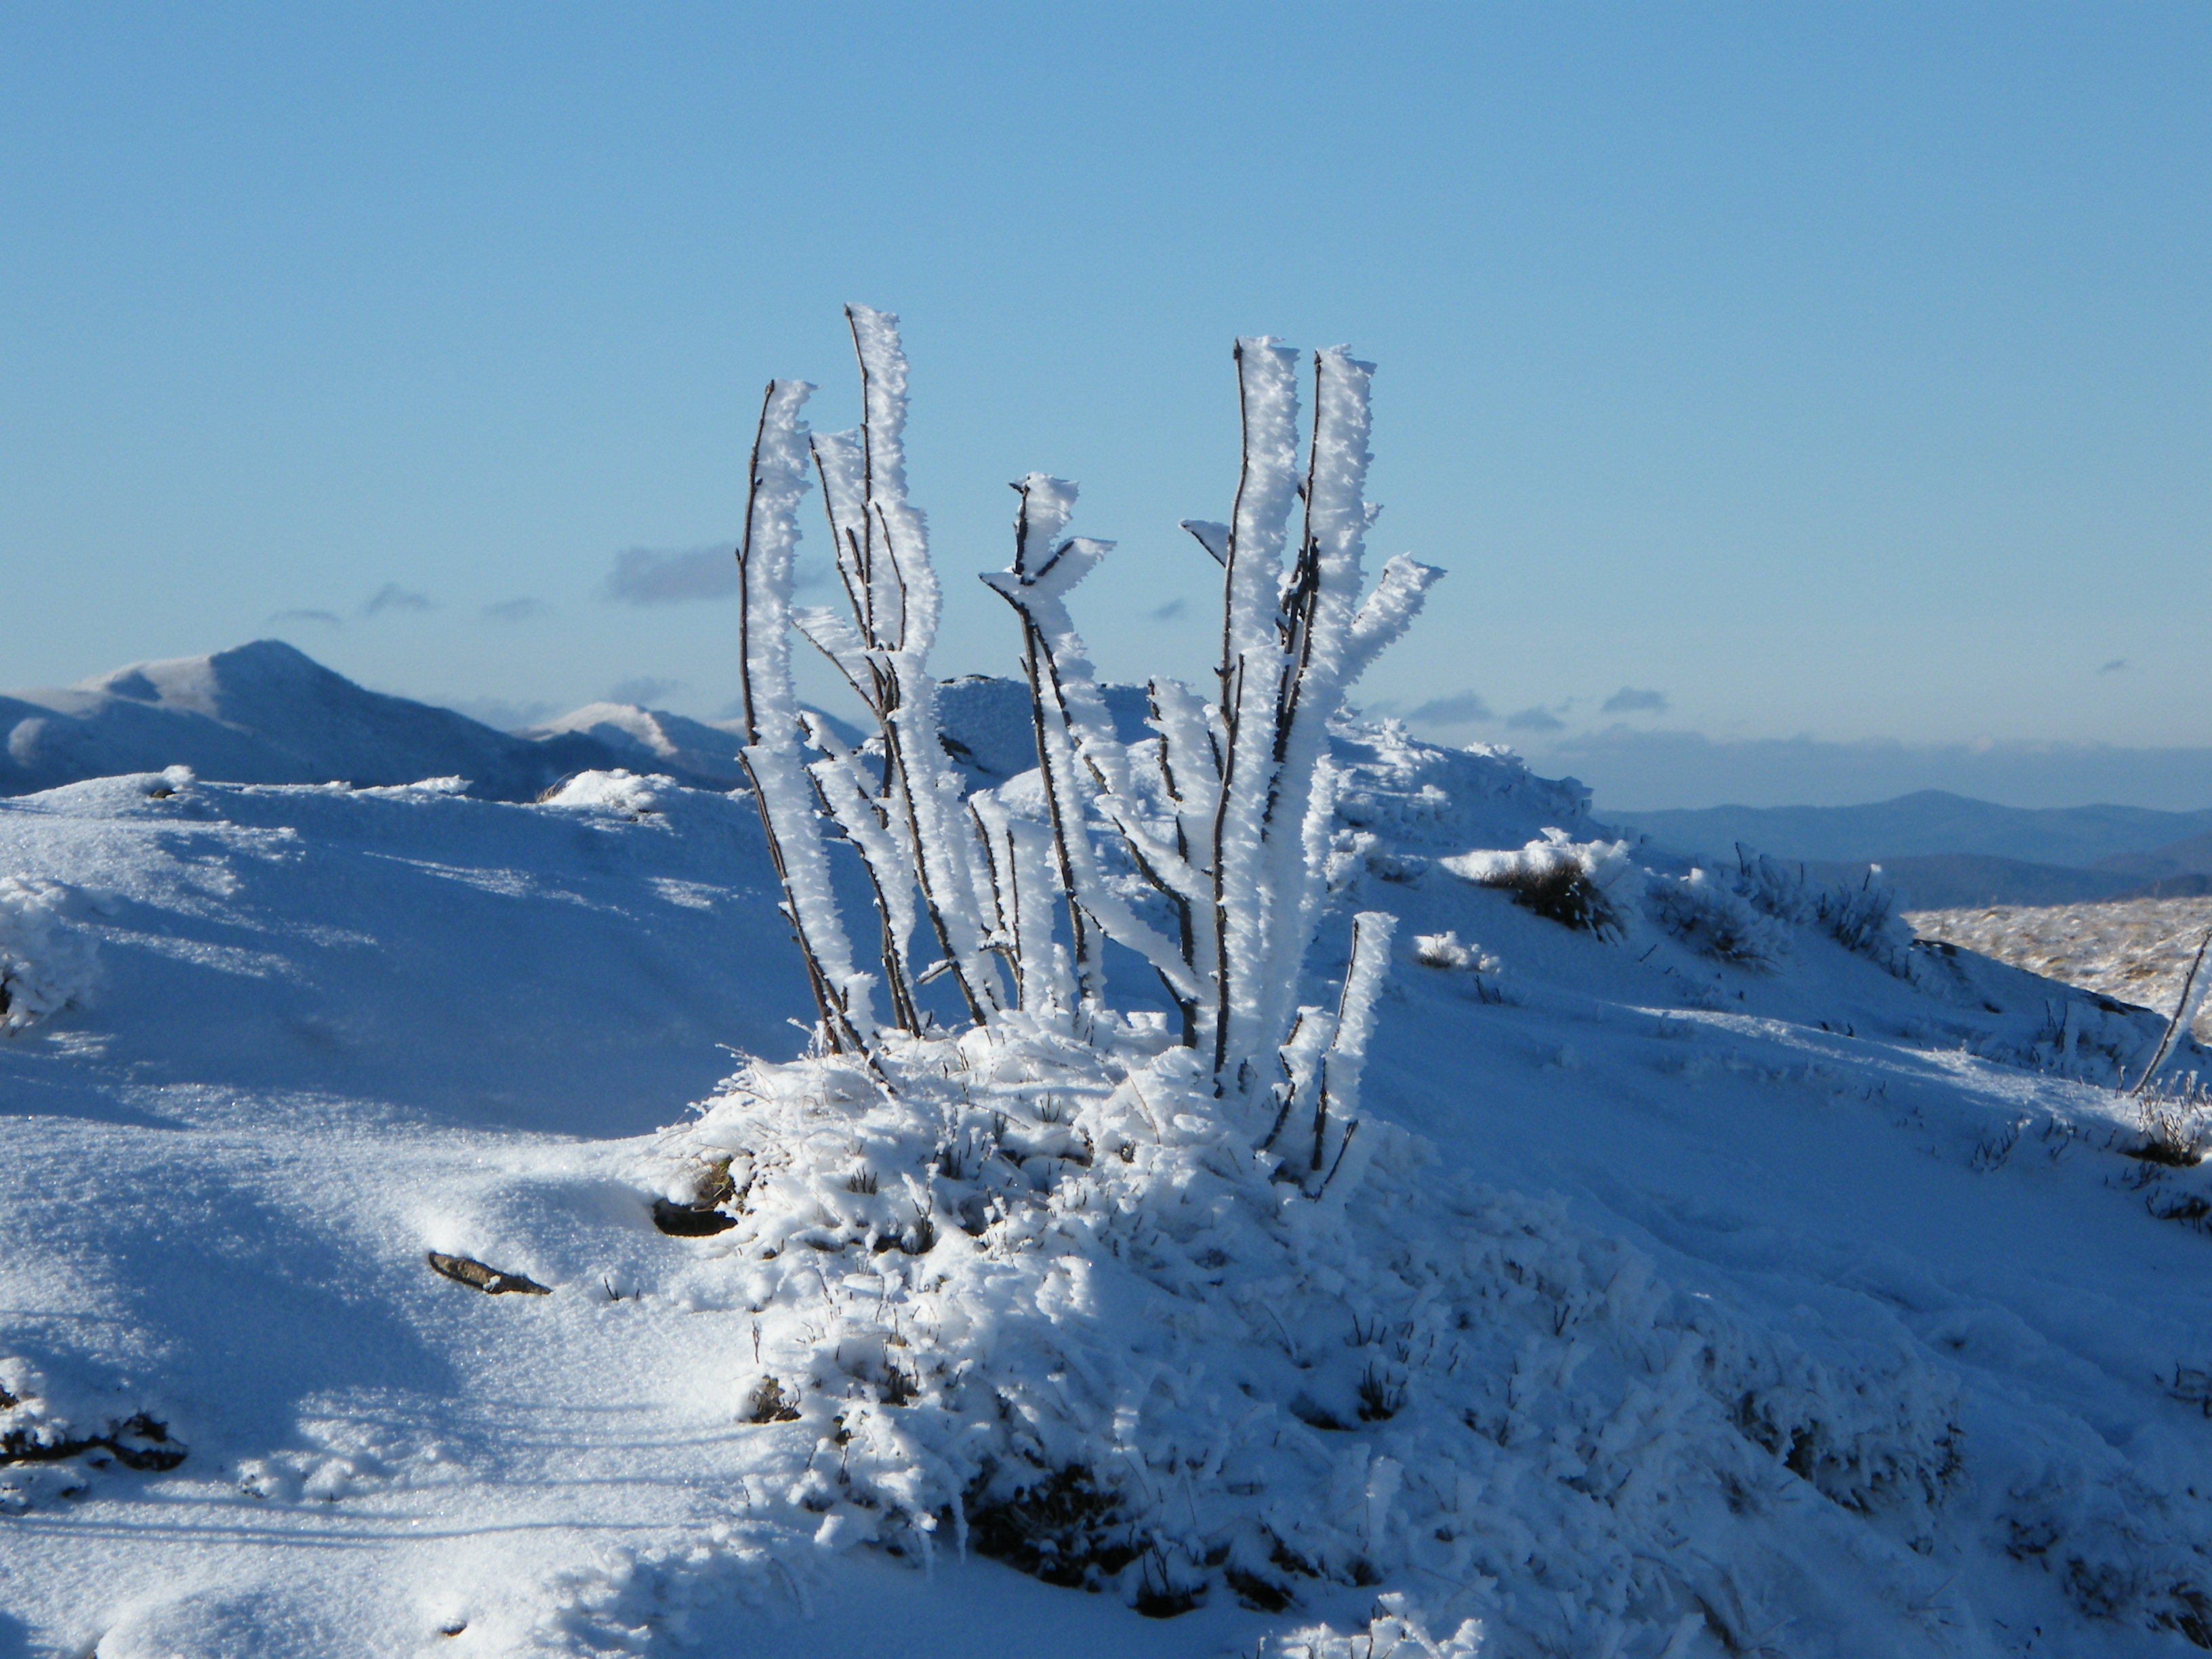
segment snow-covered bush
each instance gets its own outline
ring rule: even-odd
[[[731,1178],[719,1305],[744,1311],[750,1328],[731,1401],[760,1444],[754,1515],[805,1528],[828,1553],[868,1544],[915,1559],[962,1547],[1166,1613],[1212,1593],[1281,1609],[1332,1585],[1418,1583],[1430,1631],[1478,1618],[1522,1650],[1654,1652],[1712,1590],[1710,1563],[1759,1558],[1765,1505],[1822,1497],[1916,1536],[1954,1478],[1955,1386],[1902,1350],[1818,1352],[1662,1281],[1648,1256],[1570,1221],[1564,1206],[1496,1192],[1437,1169],[1422,1142],[1376,1121],[1360,1131],[1316,1203],[1218,1111],[1204,1054],[1167,1041],[1101,1047],[1011,1015],[990,1026],[888,1053],[898,1092],[885,1092],[856,1055],[747,1067],[695,1124],[655,1147],[654,1186]],[[1401,1607],[1403,1654],[1452,1653],[1445,1639],[1420,1645]]]
[[[1542,837],[1515,850],[1477,850],[1442,860],[1444,868],[1470,882],[1510,892],[1516,904],[1568,927],[1618,939],[1631,933],[1645,872],[1630,858],[1625,842],[1574,842],[1563,830],[1546,830]]]
[[[13,1035],[74,1005],[82,1005],[93,988],[96,969],[96,946],[92,936],[64,919],[71,893],[59,884],[15,875],[0,875],[0,1035]]]
[[[1728,882],[1703,868],[1693,868],[1686,877],[1648,876],[1644,892],[1645,911],[1656,924],[1699,953],[1747,968],[1770,970],[1777,967],[1788,952],[1789,929],[1771,915],[1758,908]]]
[[[1911,979],[1915,970],[1911,953],[1914,933],[1898,909],[1898,895],[1884,878],[1879,866],[1870,866],[1862,879],[1825,884],[1808,882],[1802,866],[1793,866],[1739,845],[1735,890],[1758,909],[1792,924],[1816,928],[1900,978]]]
[[[1300,441],[1295,358],[1270,340],[1238,343],[1243,460],[1231,523],[1187,525],[1224,573],[1224,647],[1211,697],[1164,678],[1149,683],[1152,739],[1117,742],[1065,600],[1108,544],[1066,536],[1075,487],[1038,473],[1021,480],[1012,567],[986,578],[1018,615],[1038,769],[963,799],[939,736],[927,657],[939,599],[901,465],[906,370],[891,318],[850,310],[866,403],[858,433],[811,435],[798,418],[808,387],[772,384],[756,439],[742,567],[745,764],[821,1018],[809,1057],[748,1064],[691,1127],[655,1144],[644,1184],[721,1206],[710,1293],[752,1327],[730,1403],[761,1448],[751,1516],[805,1528],[827,1553],[866,1543],[925,1561],[949,1543],[1169,1614],[1217,1592],[1280,1611],[1312,1587],[1417,1579],[1438,1596],[1383,1605],[1357,1638],[1304,1632],[1308,1651],[1465,1655],[1492,1628],[1563,1651],[1653,1651],[1737,1598],[1677,1547],[1692,1526],[1709,1559],[1749,1553],[1759,1492],[1800,1478],[1850,1506],[1921,1508],[1941,1500],[1953,1427],[1942,1386],[1895,1355],[1871,1381],[1657,1283],[1647,1259],[1545,1206],[1439,1176],[1421,1142],[1361,1113],[1358,1093],[1394,920],[1359,913],[1332,995],[1306,998],[1333,853],[1346,885],[1419,876],[1339,846],[1327,727],[1350,684],[1409,621],[1434,573],[1401,557],[1361,599],[1369,369],[1337,350],[1314,356],[1314,428]],[[1642,875],[1623,846],[1552,833],[1525,848],[1444,861],[1571,925],[1625,934],[1638,914]],[[787,655],[796,629],[836,666],[876,726],[860,750],[796,705]],[[823,483],[844,606],[791,608],[796,508],[811,476]],[[1444,826],[1456,810],[1448,791],[1377,763],[1359,820]],[[871,969],[832,889],[832,853],[856,860],[875,909]],[[1108,941],[1144,963],[1168,994],[1166,1015],[1109,996]],[[1472,947],[1435,935],[1427,958],[1476,965]]]
[[[1484,951],[1479,944],[1461,942],[1455,930],[1448,930],[1441,933],[1419,935],[1414,939],[1414,957],[1422,965],[1445,969],[1466,969],[1479,973],[1495,974],[1502,970],[1503,963],[1498,958]]]
[[[1432,1637],[1407,1595],[1388,1591],[1378,1598],[1365,1630],[1346,1634],[1322,1626],[1291,1632],[1268,1643],[1262,1651],[1272,1659],[1477,1659],[1484,1646],[1484,1627],[1480,1620],[1465,1620],[1449,1637]]]
[[[1212,699],[1165,678],[1148,684],[1155,740],[1119,743],[1066,600],[1111,544],[1066,535],[1076,486],[1037,472],[1020,480],[1012,567],[985,577],[1018,618],[1039,764],[1034,787],[980,790],[963,805],[939,736],[928,657],[941,605],[921,514],[906,499],[902,459],[907,368],[892,317],[857,307],[847,310],[864,386],[864,422],[855,433],[813,434],[799,416],[811,387],[785,380],[769,386],[755,442],[741,568],[744,762],[816,997],[825,1049],[865,1055],[882,1079],[888,1042],[926,1036],[935,1024],[920,988],[943,976],[974,1025],[1018,1010],[1032,1024],[1087,1037],[1123,1030],[1107,993],[1105,943],[1110,939],[1149,965],[1177,1011],[1182,1045],[1201,1053],[1223,1109],[1271,1139],[1293,1109],[1312,1109],[1340,1146],[1348,1133],[1369,1007],[1387,961],[1389,917],[1361,916],[1336,1009],[1298,1002],[1306,954],[1325,899],[1334,778],[1325,734],[1347,688],[1410,622],[1437,572],[1401,556],[1363,599],[1370,367],[1334,349],[1313,355],[1313,425],[1300,438],[1297,354],[1264,337],[1237,345],[1244,453],[1231,522],[1185,521],[1224,574],[1224,645]],[[825,720],[801,714],[789,674],[793,630],[830,661],[876,725],[873,757],[848,750]],[[793,609],[791,579],[799,502],[812,477],[821,481],[844,607]],[[817,808],[860,860],[875,902],[878,973],[861,967],[833,890]]]

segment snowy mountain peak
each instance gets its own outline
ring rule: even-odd
[[[310,684],[351,684],[287,642],[263,639],[210,654],[133,663],[77,682],[70,690],[161,705],[221,720],[224,702],[286,692]]]

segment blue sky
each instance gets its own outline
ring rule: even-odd
[[[733,535],[751,415],[769,375],[816,379],[822,425],[854,413],[837,307],[850,298],[900,311],[915,368],[912,476],[952,599],[939,670],[1006,672],[1013,641],[973,573],[1006,562],[1011,478],[1042,468],[1084,483],[1080,530],[1121,542],[1079,611],[1105,672],[1200,672],[1211,569],[1174,520],[1224,515],[1234,468],[1233,335],[1348,343],[1377,362],[1376,553],[1407,550],[1450,571],[1417,632],[1364,690],[1437,735],[1576,755],[1619,805],[1668,805],[1666,763],[1597,775],[1651,732],[1745,743],[1747,799],[1775,744],[2212,746],[2212,10],[2200,6],[1389,6],[48,8],[9,4],[0,26],[0,684],[35,685],[276,633],[366,684],[491,712],[553,711],[613,692],[712,715],[733,695],[727,600],[682,598],[680,556]]]

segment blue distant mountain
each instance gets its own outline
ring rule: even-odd
[[[1805,861],[1810,873],[1832,878],[1877,863],[1916,908],[1939,908],[1982,904],[2055,905],[2141,896],[2182,896],[2212,888],[2212,811],[2182,812],[2109,805],[2049,809],[2016,809],[1931,789],[1861,806],[1757,808],[1735,806],[1604,815],[1616,828],[1644,835],[1659,848],[1713,865],[1734,860],[1739,843],[1773,856]]]

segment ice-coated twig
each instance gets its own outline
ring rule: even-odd
[[[908,370],[893,314],[850,305],[845,310],[863,385],[863,421],[856,431],[813,435],[809,452],[820,480],[848,617],[819,607],[796,612],[793,623],[828,659],[877,721],[884,759],[881,787],[895,840],[906,856],[901,878],[918,890],[945,970],[951,973],[971,1018],[981,1024],[999,1004],[998,981],[987,960],[980,880],[968,816],[952,800],[957,791],[945,768],[936,716],[935,686],[927,665],[940,610],[939,592],[927,552],[926,521],[906,495],[902,443]],[[885,961],[885,978],[896,981],[905,968]],[[886,912],[886,939],[897,930]]]
[[[1058,871],[1069,917],[1080,1001],[1103,1006],[1103,969],[1097,947],[1101,933],[1138,952],[1154,968],[1179,1007],[1188,1009],[1200,992],[1187,946],[1165,937],[1133,912],[1099,869],[1088,823],[1091,804],[1115,827],[1140,873],[1170,901],[1187,906],[1200,885],[1183,858],[1151,836],[1134,797],[1127,751],[1117,741],[1085,650],[1066,608],[1066,596],[1103,558],[1112,544],[1081,537],[1056,540],[1070,519],[1077,493],[1073,484],[1033,473],[1013,486],[1020,495],[1013,566],[981,579],[1012,605],[1021,623],[1033,722]]]
[[[866,976],[857,973],[830,883],[826,857],[815,824],[813,785],[799,763],[798,712],[790,675],[788,629],[793,553],[799,538],[795,511],[807,487],[805,424],[799,414],[812,387],[801,381],[775,381],[767,389],[750,459],[744,537],[739,547],[741,691],[746,741],[740,755],[758,806],[769,855],[785,894],[785,912],[805,963],[821,1018],[824,1042],[835,1052],[866,1051],[874,1024]]]
[[[1285,584],[1281,633],[1285,659],[1273,714],[1273,770],[1262,825],[1267,841],[1267,890],[1272,902],[1267,957],[1262,965],[1259,1016],[1262,1032],[1282,1029],[1296,1000],[1297,975],[1324,899],[1327,841],[1334,819],[1334,775],[1327,759],[1327,726],[1342,702],[1349,635],[1358,604],[1364,533],[1375,515],[1363,497],[1369,454],[1370,366],[1335,348],[1314,354],[1315,407],[1304,487],[1305,523],[1299,556]]]
[[[1319,1061],[1320,1087],[1316,1097],[1310,1170],[1315,1176],[1322,1175],[1332,1106],[1344,1123],[1335,1163],[1328,1166],[1331,1180],[1359,1122],[1357,1114],[1366,1052],[1373,1027],[1376,1003],[1388,971],[1389,951],[1397,920],[1387,912],[1361,912],[1354,917],[1349,957],[1328,1048]],[[1326,1188],[1327,1178],[1315,1194]]]
[[[2175,1010],[2148,1064],[2131,1093],[2139,1097],[2148,1086],[2170,1054],[2182,1033],[2190,1029],[2212,988],[2212,932],[2209,932],[2199,946],[2179,995]]]
[[[911,878],[912,855],[902,838],[894,838],[894,821],[874,799],[858,757],[849,751],[820,714],[808,709],[801,714],[810,741],[825,757],[808,767],[824,811],[840,827],[858,854],[869,879],[882,927],[881,953],[894,1022],[911,1035],[921,1035],[924,1027],[913,997],[906,957],[915,921]]]
[[[1241,1092],[1251,1081],[1251,1061],[1273,1042],[1263,1038],[1269,926],[1274,902],[1264,846],[1267,811],[1275,781],[1275,713],[1285,659],[1281,624],[1282,559],[1291,509],[1298,495],[1297,353],[1270,337],[1239,339],[1233,355],[1238,378],[1241,444],[1239,478],[1225,545],[1222,653],[1218,671],[1228,748],[1211,850],[1216,901],[1217,963],[1215,1054],[1216,1087]]]
[[[1376,586],[1360,607],[1353,621],[1347,642],[1342,683],[1346,689],[1358,681],[1376,659],[1403,634],[1419,613],[1428,589],[1443,573],[1401,553],[1386,561]]]

